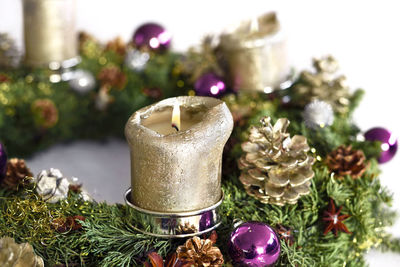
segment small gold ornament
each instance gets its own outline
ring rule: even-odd
[[[351,176],[353,179],[357,179],[361,177],[368,167],[364,153],[360,150],[353,150],[351,145],[347,146],[342,145],[333,151],[328,155],[326,159],[326,163],[331,171],[333,172],[341,178],[347,175]]]
[[[350,100],[349,102],[350,95],[349,88],[346,84],[346,77],[342,75],[338,76],[336,73],[338,69],[338,63],[332,56],[328,56],[318,59],[313,59],[313,66],[316,72],[304,71],[300,74],[299,81],[294,87],[294,97],[293,101],[300,105],[304,106],[314,100],[319,100],[324,101],[331,105],[334,111],[342,114],[348,112]]]
[[[238,165],[241,170],[240,180],[244,186],[247,193],[264,203],[276,204],[282,206],[286,204],[295,204],[300,197],[309,193],[311,184],[310,180],[314,177],[312,166],[315,160],[312,156],[308,155],[309,148],[307,140],[304,136],[296,135],[291,138],[289,133],[286,132],[289,122],[286,118],[278,119],[274,126],[272,126],[270,117],[265,117],[261,119],[262,127],[251,126],[249,140],[243,143],[242,146],[244,153],[238,161]]]
[[[178,256],[177,257],[181,262],[186,263],[191,263],[195,267],[206,266],[213,267],[217,267],[221,266],[224,262],[222,253],[218,247],[214,246],[214,242],[210,239],[201,239],[196,236],[192,238],[187,240],[184,245],[178,247],[177,252]]]
[[[33,248],[30,244],[26,243],[19,244],[15,243],[14,239],[8,237],[4,237],[0,239],[0,266],[5,267],[44,267],[44,262],[42,258],[34,254]]]

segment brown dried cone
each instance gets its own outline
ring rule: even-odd
[[[0,266],[5,267],[44,267],[44,262],[42,258],[34,254],[33,248],[30,244],[26,243],[19,244],[15,243],[14,239],[7,237],[2,237],[0,240]]]
[[[313,66],[316,72],[304,71],[300,74],[298,85],[297,83],[294,88],[296,104],[297,103],[304,106],[314,100],[320,100],[329,103],[335,111],[342,114],[348,111],[350,100],[349,102],[350,93],[349,88],[345,83],[347,77],[335,75],[338,69],[338,62],[331,56],[318,59],[313,59]]]
[[[182,262],[186,263],[190,263],[196,267],[204,266],[215,267],[220,266],[224,263],[223,256],[221,252],[218,247],[214,246],[214,242],[210,239],[201,239],[196,236],[187,240],[184,245],[178,247],[177,249],[178,259]]]
[[[26,165],[25,161],[23,159],[13,158],[8,161],[6,174],[2,182],[2,186],[11,190],[18,190],[19,187],[22,186],[29,184],[29,180],[25,178],[30,177],[34,176]]]
[[[126,44],[121,37],[116,37],[116,38],[108,42],[105,49],[107,51],[113,51],[118,54],[122,56],[124,56],[126,52]]]
[[[286,204],[295,204],[300,197],[310,192],[310,181],[314,175],[312,168],[315,159],[306,153],[310,150],[305,136],[296,135],[290,138],[290,134],[286,132],[289,122],[286,118],[278,119],[274,127],[270,122],[270,117],[265,117],[261,119],[262,127],[251,126],[249,140],[241,145],[244,153],[238,161],[238,165],[241,170],[240,180],[243,184],[248,194],[263,202],[282,206]]]
[[[121,90],[125,87],[127,80],[127,79],[126,75],[122,72],[120,68],[115,66],[109,66],[100,70],[98,77],[103,87],[110,87],[115,88],[119,90]]]
[[[180,234],[188,234],[197,232],[199,230],[194,225],[189,223],[189,222],[184,223],[186,224],[182,224],[178,225],[177,229],[177,233]]]
[[[366,162],[366,158],[362,150],[353,150],[351,145],[347,146],[340,146],[329,154],[326,159],[326,163],[331,171],[338,175],[338,177],[343,177],[347,175],[351,176],[354,179],[360,178],[366,170],[368,168],[368,164]]]
[[[46,129],[51,128],[57,124],[59,117],[58,110],[56,106],[52,100],[48,99],[38,99],[32,103],[31,108],[34,118],[36,125],[38,126]]]

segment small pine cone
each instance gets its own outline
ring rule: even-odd
[[[56,106],[52,100],[48,99],[38,99],[32,103],[31,109],[34,116],[35,124],[46,129],[51,128],[57,124],[59,117],[58,110]]]
[[[109,66],[111,67],[106,67],[102,69],[98,75],[98,79],[101,81],[101,85],[103,86],[110,87],[114,87],[120,90],[121,90],[125,87],[127,80],[127,78],[125,74],[118,67],[114,66]]]
[[[190,263],[196,267],[204,266],[211,267],[217,267],[221,266],[224,262],[222,254],[218,247],[213,246],[213,242],[209,239],[201,239],[196,236],[192,238],[187,240],[184,245],[178,247],[177,251],[178,259],[182,262],[186,263]]]
[[[23,159],[13,158],[8,161],[6,174],[2,182],[2,186],[11,190],[18,190],[19,187],[22,186],[29,184],[29,180],[25,178],[30,177],[34,176],[26,165],[25,161]]]
[[[186,224],[182,224],[178,225],[177,229],[177,233],[180,234],[186,234],[195,233],[199,230],[194,225],[189,223],[189,222],[184,223]]]
[[[301,72],[298,81],[294,86],[294,91],[293,100],[299,105],[304,106],[314,100],[320,100],[329,103],[335,112],[343,114],[348,112],[350,101],[350,92],[349,88],[346,84],[346,77],[337,75],[338,65],[337,61],[331,56],[327,56],[319,59],[314,59],[313,62],[314,72],[306,71]]]
[[[238,165],[241,170],[240,180],[244,186],[248,194],[263,202],[282,206],[286,204],[295,204],[300,197],[309,193],[311,184],[310,180],[314,177],[312,166],[315,160],[312,156],[308,155],[309,148],[307,140],[304,136],[296,135],[290,138],[290,134],[286,132],[289,122],[287,119],[279,119],[275,125],[271,125],[269,116],[261,119],[262,127],[250,127],[250,133],[249,140],[241,145],[244,153],[238,161]]]
[[[105,51],[113,51],[118,54],[122,56],[124,56],[126,52],[126,44],[121,37],[118,37],[113,40],[109,41],[106,45]]]
[[[326,163],[331,171],[338,175],[339,177],[343,177],[347,175],[351,176],[354,179],[360,178],[366,170],[368,166],[364,153],[360,150],[353,150],[351,145],[347,146],[340,146],[329,154],[326,159]]]

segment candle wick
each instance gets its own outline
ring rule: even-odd
[[[172,123],[172,127],[177,131],[179,131],[179,130],[178,126],[174,123]]]

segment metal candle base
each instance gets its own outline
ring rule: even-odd
[[[167,238],[181,238],[204,234],[218,227],[221,223],[221,217],[219,213],[219,207],[222,202],[224,197],[223,192],[220,200],[215,204],[207,208],[199,210],[187,212],[168,213],[156,212],[143,209],[134,205],[131,201],[131,187],[126,192],[124,196],[126,204],[130,207],[134,217],[132,221],[132,227],[136,230],[145,234],[158,237]]]

